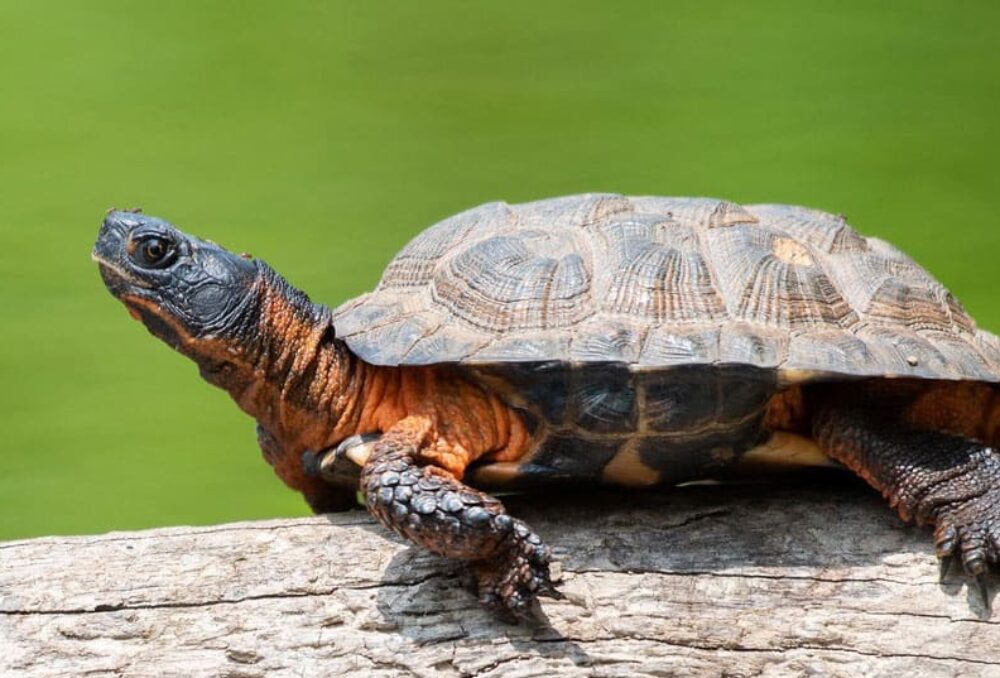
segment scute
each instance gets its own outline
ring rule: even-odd
[[[839,293],[822,267],[818,254],[806,244],[781,231],[743,224],[724,229],[713,229],[706,234],[707,244],[717,268],[717,278],[731,316],[755,325],[795,330],[815,326],[847,328],[858,323],[857,315]]]
[[[600,225],[595,229],[607,261],[604,270],[596,272],[598,276],[608,273],[599,302],[601,311],[610,315],[626,315],[652,323],[709,321],[725,317],[726,310],[723,301],[714,288],[709,266],[701,250],[697,234],[694,229],[657,215],[639,215],[631,219],[622,219]]]
[[[826,213],[819,210],[787,205],[765,204],[753,206],[752,211],[763,221],[809,245],[827,253],[862,252],[868,250],[868,241],[847,225],[846,220],[843,216]]]
[[[843,376],[903,376],[1000,382],[1000,339],[980,329],[945,288],[914,261],[884,241],[859,235],[842,217],[807,208],[772,204],[743,206],[723,200],[590,194],[511,205],[493,202],[456,215],[422,232],[393,259],[375,291],[342,305],[333,315],[336,331],[361,358],[377,364],[461,363],[502,366],[551,361],[581,364],[620,363],[633,372],[696,365],[745,365],[776,370],[787,380]],[[627,398],[599,405],[621,410]]]
[[[429,282],[442,256],[465,239],[468,234],[475,229],[486,231],[513,218],[511,210],[505,203],[496,202],[479,206],[453,216],[428,228],[406,246],[388,265],[379,284],[379,290],[424,286]]]
[[[515,329],[545,329],[571,326],[594,312],[589,295],[591,274],[572,233],[558,231],[524,230],[516,233],[489,237],[459,252],[434,273],[429,283],[434,302],[450,314],[478,330],[490,332],[505,332]]]

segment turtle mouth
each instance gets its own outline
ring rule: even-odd
[[[124,304],[131,317],[145,323],[144,307],[149,303],[148,291],[152,286],[103,258],[95,251],[90,257],[98,264],[99,272],[107,290]]]
[[[110,291],[117,296],[121,293],[136,287],[146,289],[150,289],[152,285],[144,281],[110,261],[104,258],[96,250],[91,253],[91,259],[97,263],[103,280]]]
[[[150,292],[151,286],[113,264],[101,258],[97,253],[92,253],[92,259],[98,263],[101,276],[106,287],[112,295],[122,302],[131,317],[146,326],[148,330],[175,349],[179,349],[183,343],[186,335],[167,317],[163,317],[162,310]]]

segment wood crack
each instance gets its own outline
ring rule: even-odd
[[[329,596],[346,589],[358,591],[377,589],[406,588],[415,587],[436,578],[452,578],[448,573],[431,573],[413,580],[401,582],[383,581],[366,584],[347,585],[312,591],[289,591],[249,595],[240,598],[166,602],[142,604],[117,603],[111,604],[98,604],[91,608],[79,608],[20,610],[0,610],[0,616],[53,615],[82,615],[124,611],[194,608],[201,608],[225,605],[237,605],[251,601],[291,599]]]
[[[803,650],[853,654],[863,656],[883,659],[888,658],[899,658],[948,661],[988,666],[1000,666],[1000,662],[973,659],[961,656],[920,653],[890,652],[886,653],[865,651],[860,649],[808,643],[792,644],[774,647],[759,647],[722,643],[717,644],[689,642],[679,643],[648,636],[629,634],[629,639],[682,649],[694,649],[708,651],[722,651],[740,653],[785,653]],[[597,638],[578,638],[570,637],[554,639],[539,638],[533,641],[540,643],[573,643],[582,645],[593,644],[600,641],[620,640],[616,635]]]

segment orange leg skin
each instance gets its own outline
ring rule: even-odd
[[[934,525],[936,550],[940,558],[960,554],[966,573],[973,577],[983,574],[991,563],[1000,563],[1000,456],[991,448],[979,442],[938,432],[915,429],[857,409],[831,407],[819,412],[813,423],[814,436],[821,448],[830,456],[854,471],[885,496],[904,520]]]
[[[518,618],[530,618],[535,597],[539,594],[560,597],[551,584],[549,575],[550,551],[526,524],[509,516],[499,501],[458,481],[452,474],[437,466],[418,466],[416,460],[428,440],[431,423],[424,417],[407,417],[385,432],[373,446],[372,453],[361,474],[361,485],[368,510],[385,526],[405,538],[441,555],[469,561],[478,580],[481,603]]]

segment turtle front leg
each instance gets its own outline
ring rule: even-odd
[[[814,420],[813,429],[818,444],[830,456],[853,470],[884,495],[904,520],[934,525],[937,556],[944,559],[959,555],[967,575],[975,577],[983,575],[991,564],[1000,563],[1000,457],[994,449],[979,442],[938,432],[913,429],[892,420],[887,421],[864,411],[834,407],[821,411]]]
[[[419,466],[418,461],[430,428],[429,421],[421,417],[409,417],[400,421],[371,445],[371,453],[361,472],[361,487],[367,508],[383,525],[409,540],[441,555],[468,561],[478,580],[480,602],[521,619],[530,618],[534,600],[537,595],[559,596],[550,581],[549,566],[552,552],[524,522],[510,517],[497,499],[463,484],[447,471],[435,466]]]

